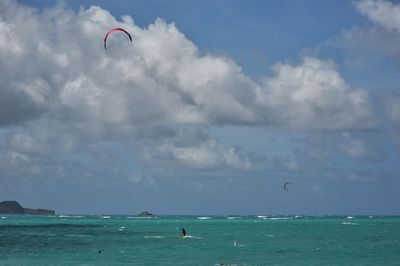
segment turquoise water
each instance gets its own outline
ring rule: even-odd
[[[44,216],[0,215],[0,265],[218,265],[222,263],[229,265],[400,265],[400,217],[377,217],[368,216],[358,217],[264,216],[211,216],[207,217],[189,216],[161,216],[150,218],[138,218],[131,216],[70,216],[64,215]],[[179,239],[179,230],[182,226],[186,229],[188,237],[184,239]]]

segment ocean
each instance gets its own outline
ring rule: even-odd
[[[149,218],[140,218],[133,216],[112,216],[56,215],[52,216],[0,215],[0,265],[400,265],[400,216],[394,216],[258,216],[156,216]],[[186,238],[179,238],[180,228],[186,228]]]

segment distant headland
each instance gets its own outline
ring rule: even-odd
[[[20,205],[17,201],[3,201],[1,202],[0,203],[0,214],[24,214],[45,215],[50,215],[55,214],[55,210],[41,209],[37,209],[25,208]]]

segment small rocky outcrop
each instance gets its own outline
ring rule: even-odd
[[[41,209],[35,209],[25,208],[20,205],[17,201],[4,201],[0,202],[0,214],[31,214],[48,215],[55,214],[55,210]]]
[[[54,215],[55,213],[55,211],[54,210],[42,209],[43,208],[36,209],[24,208],[25,211],[24,214],[41,215]]]
[[[144,211],[139,214],[137,215],[140,217],[149,217],[153,216],[153,214],[149,212],[145,211]]]

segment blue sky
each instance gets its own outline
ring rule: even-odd
[[[144,210],[160,214],[398,214],[400,180],[399,171],[400,139],[398,135],[400,123],[400,47],[400,4],[383,0],[339,1],[153,1],[5,1],[0,4],[0,32],[4,37],[0,42],[1,96],[0,119],[0,200],[14,199],[29,207],[53,208],[59,213],[134,214]],[[120,33],[110,35],[107,52],[103,47],[104,34],[112,27],[123,27],[133,35],[133,42],[129,43]],[[282,189],[286,180],[293,181],[288,192]]]

